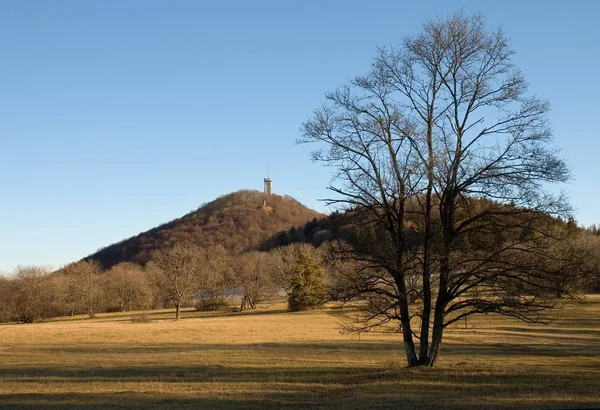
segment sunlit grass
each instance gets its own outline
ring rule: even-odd
[[[100,408],[233,408],[288,408],[292,407],[363,408],[489,408],[575,408],[600,406],[600,296],[591,296],[584,307],[564,311],[560,319],[548,326],[527,324],[495,316],[484,316],[448,330],[438,366],[433,369],[406,369],[399,334],[369,333],[358,337],[340,333],[340,317],[336,309],[302,313],[286,313],[284,304],[273,304],[249,313],[184,311],[182,321],[174,322],[172,310],[148,312],[149,323],[132,323],[140,313],[104,314],[93,320],[74,318],[38,324],[0,326],[0,408],[42,407],[51,408],[93,407]]]

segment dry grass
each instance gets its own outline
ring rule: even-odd
[[[575,408],[600,407],[600,296],[591,296],[584,307],[564,311],[559,320],[549,326],[532,326],[508,319],[489,316],[479,318],[466,329],[457,327],[448,332],[439,365],[433,369],[405,369],[399,334],[373,333],[357,337],[340,334],[338,310],[332,309],[307,313],[285,313],[280,303],[253,313],[207,313],[185,312],[182,321],[174,322],[170,311],[147,313],[150,322],[134,321],[141,313],[100,315],[96,320],[74,319],[28,325],[0,325],[0,408],[162,408],[166,407],[189,408],[399,408]]]

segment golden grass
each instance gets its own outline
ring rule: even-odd
[[[93,320],[79,318],[28,325],[0,325],[0,408],[166,408],[360,408],[575,408],[600,407],[600,296],[589,296],[586,306],[564,310],[560,319],[549,326],[525,324],[501,317],[483,316],[470,323],[467,329],[458,326],[448,330],[438,366],[432,369],[406,369],[399,334],[371,333],[358,337],[340,334],[338,309],[329,309],[306,313],[285,313],[283,304],[274,304],[251,313],[211,313],[185,312],[180,322],[172,321],[172,311],[149,312],[150,323],[133,323],[131,319],[140,314],[104,314]]]

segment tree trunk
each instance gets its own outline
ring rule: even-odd
[[[431,217],[431,202],[432,184],[430,183],[427,190],[425,217],[425,235],[423,249],[423,309],[421,319],[420,346],[419,353],[419,361],[422,365],[426,361],[428,356],[429,328],[431,317],[431,288],[430,275],[431,255],[430,251],[432,234]]]
[[[394,278],[400,292],[399,292],[401,296],[398,297],[398,304],[400,311],[400,319],[402,332],[403,336],[404,348],[407,359],[408,367],[416,366],[419,364],[414,345],[410,320],[410,313],[406,294],[407,294],[403,275],[395,274]]]
[[[433,120],[434,104],[436,97],[436,84],[433,84],[433,91],[432,100],[428,108],[427,131],[427,175],[428,181],[425,202],[425,208],[424,217],[425,227],[423,249],[423,269],[422,273],[423,279],[423,310],[421,320],[419,361],[422,365],[428,358],[429,340],[429,328],[431,317],[431,255],[432,231],[432,196],[434,180],[434,165],[433,136],[434,118]]]
[[[176,309],[176,320],[179,320],[180,318],[180,303],[176,303],[175,305]]]
[[[414,342],[412,336],[412,332],[410,322],[410,317],[408,307],[406,300],[400,301],[401,319],[402,332],[403,334],[404,348],[407,359],[408,367],[413,367],[418,365],[419,363],[415,350]]]
[[[434,366],[438,356],[443,336],[444,327],[445,311],[447,303],[448,289],[448,280],[450,273],[450,265],[449,252],[450,246],[447,246],[444,250],[441,258],[440,259],[440,270],[439,287],[435,307],[432,336],[428,355],[424,365],[430,366]]]
[[[436,311],[435,311],[433,328],[432,337],[429,353],[427,358],[424,363],[427,366],[434,366],[438,356],[443,336],[444,326],[443,327],[444,319],[444,306],[439,302],[436,306]]]

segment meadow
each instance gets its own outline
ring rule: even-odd
[[[388,332],[374,332],[359,336],[340,333],[341,311],[333,307],[311,312],[287,313],[283,303],[274,303],[250,312],[224,312],[207,313],[185,310],[181,321],[174,321],[172,311],[101,314],[97,319],[71,318],[33,324],[0,324],[0,408],[130,408],[134,409],[173,408],[248,408],[252,409],[289,408],[379,409],[384,408],[499,408],[600,408],[600,296],[587,296],[585,305],[567,308],[551,325],[531,325],[498,316],[484,316],[448,329],[439,362],[435,368],[405,369],[400,335]]]

